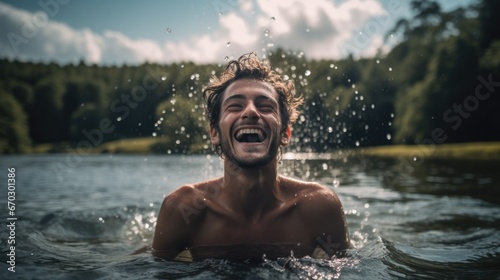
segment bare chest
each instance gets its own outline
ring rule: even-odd
[[[238,244],[267,243],[295,243],[314,244],[314,239],[304,222],[296,215],[292,212],[284,214],[266,217],[258,221],[253,221],[231,217],[208,214],[193,237],[192,242],[192,246],[207,245]]]

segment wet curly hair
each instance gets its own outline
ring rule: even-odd
[[[260,60],[255,52],[251,52],[243,55],[236,60],[230,61],[225,69],[219,77],[214,76],[207,87],[203,91],[203,97],[206,103],[205,114],[210,123],[210,126],[218,129],[218,123],[220,115],[222,96],[228,86],[237,80],[247,78],[251,78],[263,81],[268,83],[277,91],[279,98],[278,102],[280,110],[283,132],[289,126],[295,123],[299,115],[297,107],[304,102],[302,97],[295,97],[295,87],[293,82],[289,80],[285,81],[281,77],[276,71],[272,70],[271,66],[268,62]]]

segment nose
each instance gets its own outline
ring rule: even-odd
[[[248,118],[252,119],[256,119],[259,117],[259,113],[257,109],[257,108],[253,102],[248,102],[243,112],[242,117],[244,119]]]

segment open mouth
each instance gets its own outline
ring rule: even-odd
[[[239,142],[252,143],[259,143],[264,141],[265,140],[267,136],[262,130],[258,129],[242,129],[237,131],[235,135],[235,139]]]

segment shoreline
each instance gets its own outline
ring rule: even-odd
[[[438,159],[476,160],[500,160],[500,142],[471,142],[467,143],[457,143],[433,145],[396,145],[386,146],[368,147],[358,152],[355,149],[355,153],[365,156],[391,158],[400,157]]]
[[[433,145],[394,145],[354,148],[355,149],[342,149],[335,152],[313,153],[301,153],[289,152],[284,154],[284,159],[301,158],[306,158],[316,154],[321,154],[326,158],[337,158],[345,156],[362,156],[387,158],[408,157],[412,158],[447,159],[480,160],[500,160],[500,142],[471,142],[467,143],[460,143]],[[166,147],[162,153],[157,147],[163,143],[162,138],[147,137],[145,138],[131,138],[108,142],[102,144],[96,147],[78,150],[67,143],[54,143],[42,144],[34,146],[29,154],[38,154],[67,153],[76,152],[80,154],[160,154],[185,154],[187,153],[168,153]],[[193,147],[187,154],[205,154],[207,150],[200,147]]]

